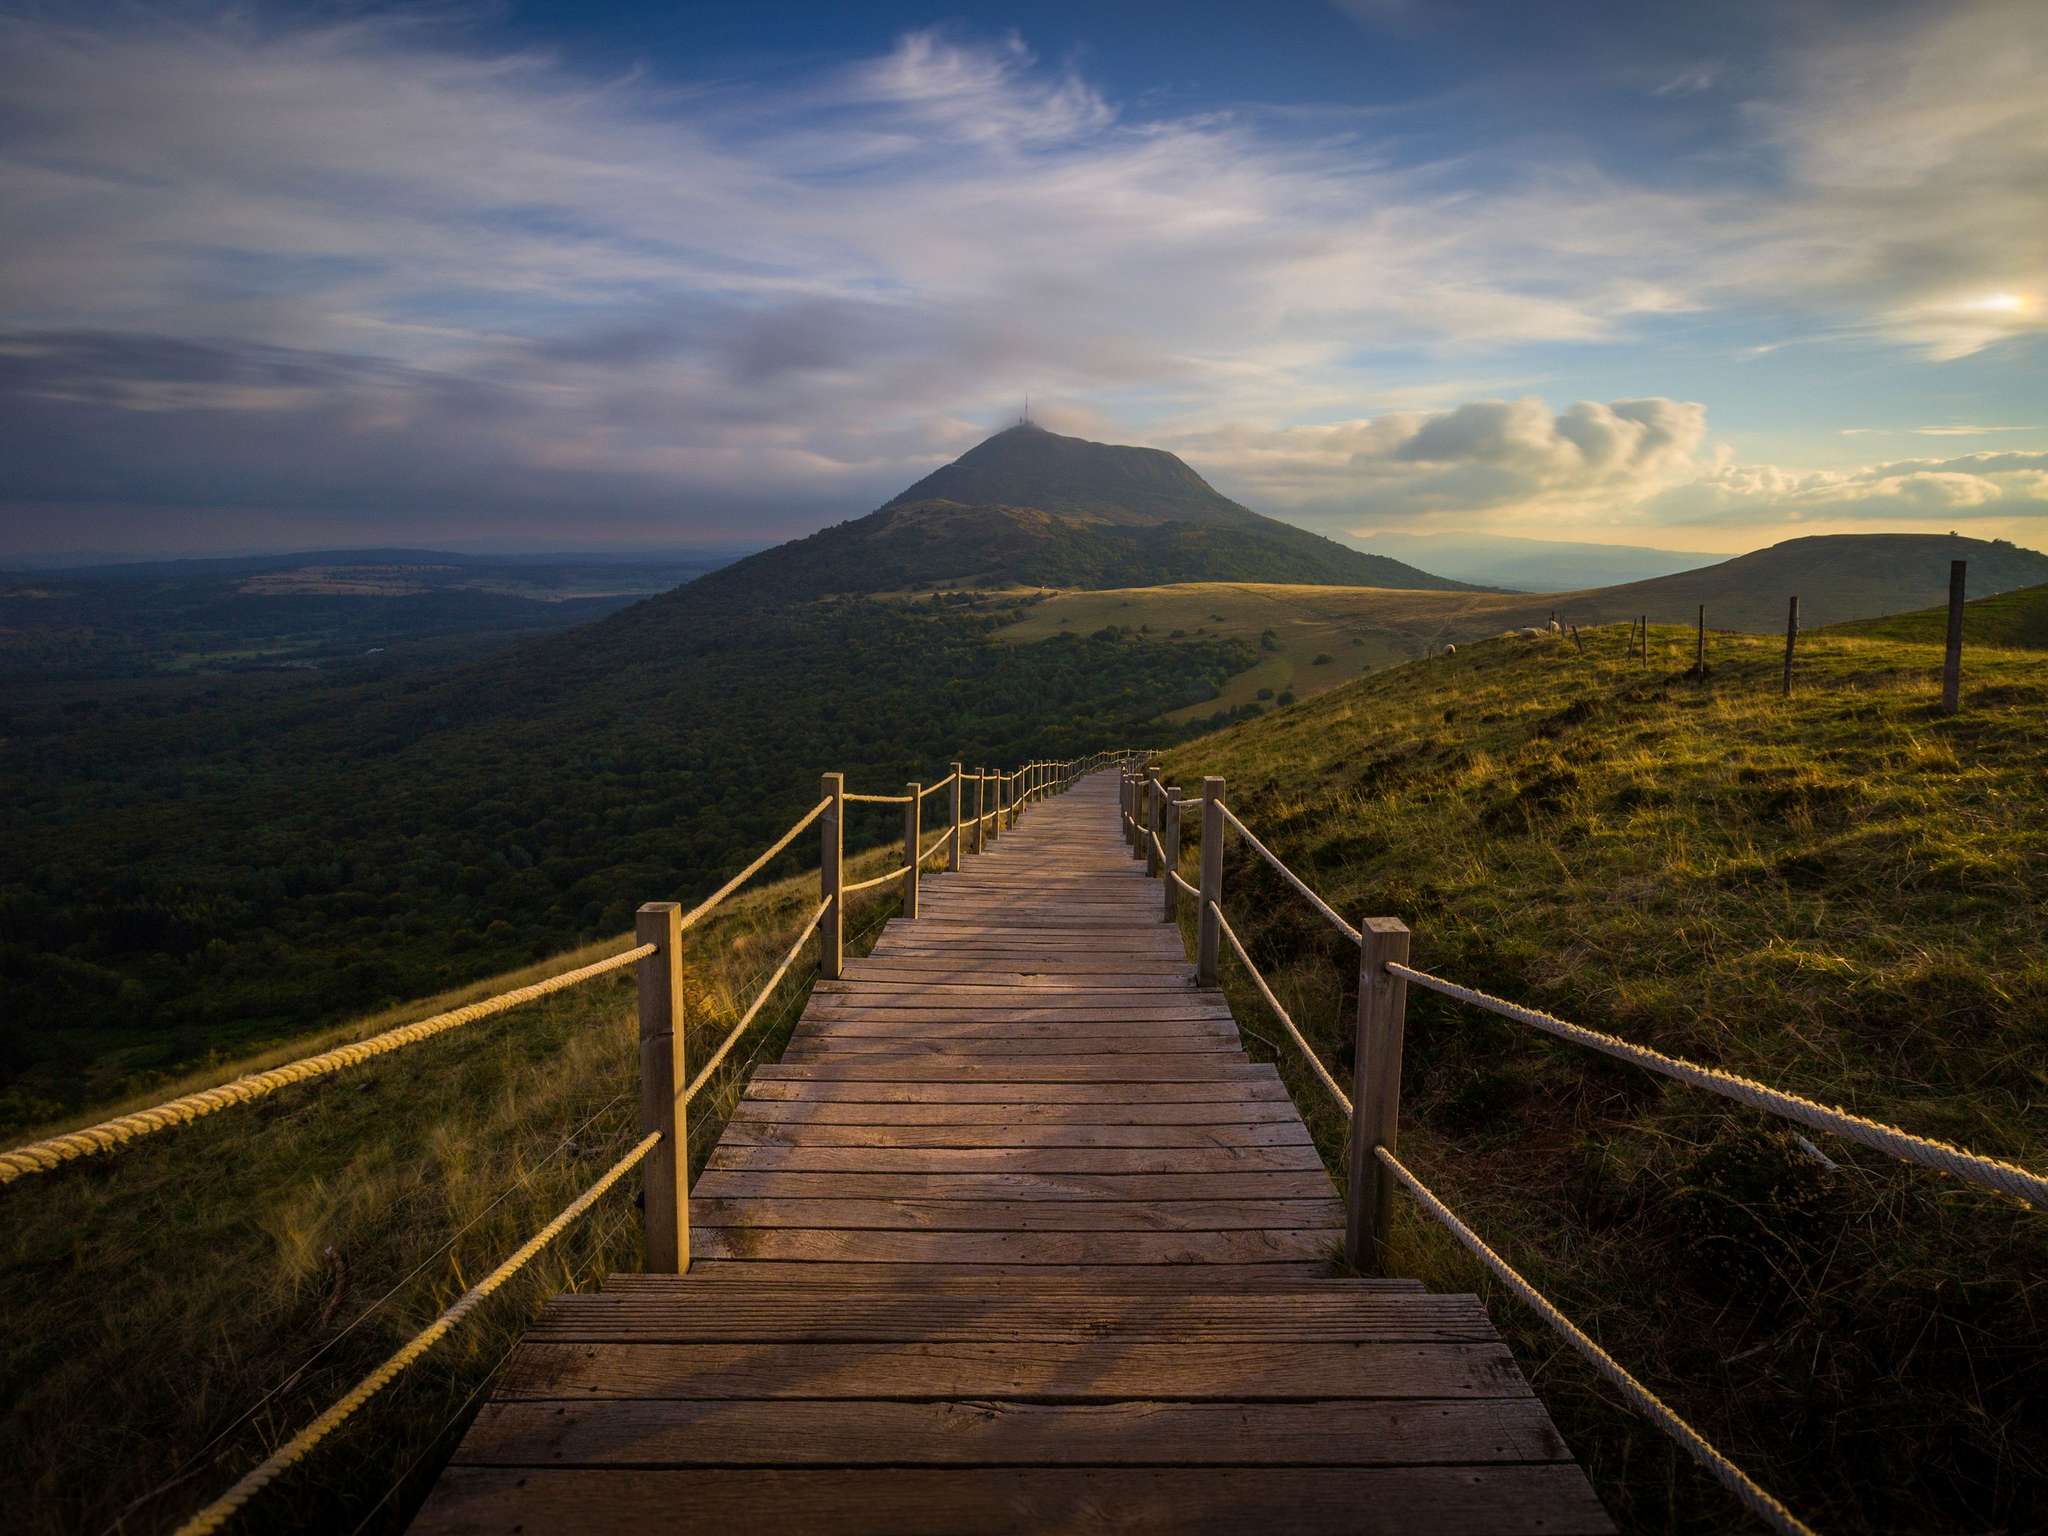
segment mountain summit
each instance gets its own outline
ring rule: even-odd
[[[1476,591],[1389,558],[1362,553],[1287,523],[1260,515],[1220,494],[1180,458],[1158,449],[1092,442],[1020,423],[989,438],[864,517],[761,553],[691,585],[696,597],[770,602],[838,593],[899,591],[913,588],[1023,585],[1098,588],[1200,581],[1238,581]]]
[[[884,509],[938,499],[968,505],[1025,506],[1066,516],[1127,526],[1177,521],[1199,523],[1243,523],[1258,516],[1219,494],[1178,456],[1153,448],[1105,444],[1057,434],[1025,422],[992,436],[950,464],[919,481],[886,504]]]

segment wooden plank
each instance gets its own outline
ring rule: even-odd
[[[740,1108],[750,1122],[828,1125],[1117,1125],[1294,1124],[1299,1120],[1291,1104],[1258,1101],[1209,1103],[1037,1104],[913,1103],[880,1105],[860,1102],[782,1101],[746,1098]]]
[[[1262,1076],[1259,1066],[1240,1059],[1218,1059],[1209,1055],[1148,1056],[1120,1062],[1055,1058],[1034,1061],[951,1063],[914,1057],[858,1059],[814,1063],[766,1064],[756,1069],[755,1082],[836,1081],[974,1083],[986,1086],[1032,1083],[1042,1084],[1207,1082],[1240,1084]]]
[[[1076,1401],[1145,1398],[1241,1401],[1316,1398],[1526,1398],[1532,1394],[1500,1343],[1335,1342],[1318,1340],[1245,1344],[1186,1342],[956,1343],[798,1344],[521,1343],[509,1358],[497,1392],[501,1399],[704,1398],[828,1399],[1030,1397]]]
[[[849,1172],[946,1174],[1012,1174],[1035,1173],[1191,1175],[1213,1173],[1323,1170],[1319,1154],[1313,1146],[1198,1148],[938,1148],[754,1146],[720,1144],[712,1154],[706,1169],[724,1171]]]
[[[1168,1291],[1185,1287],[1190,1270],[1186,1265],[938,1265],[907,1263],[861,1263],[713,1260],[693,1265],[692,1276],[715,1282],[754,1282],[799,1273],[807,1282],[823,1284],[892,1282],[924,1289],[946,1278],[978,1283],[1083,1283],[1091,1286],[1137,1284]],[[1316,1262],[1202,1265],[1197,1271],[1203,1283],[1232,1284],[1278,1289],[1289,1281],[1320,1283],[1343,1273],[1338,1265]]]
[[[840,1403],[739,1401],[515,1402],[486,1404],[455,1458],[457,1464],[544,1467],[624,1465],[895,1466],[944,1465],[1011,1467],[1067,1462],[1121,1465],[1299,1465],[1306,1461],[1365,1466],[1560,1462],[1568,1455],[1540,1405],[1528,1399],[1397,1403],[1369,1400],[1245,1404],[1142,1401],[1089,1405],[1018,1402],[871,1402],[851,1413]]]
[[[1218,1231],[1239,1228],[1325,1229],[1342,1226],[1343,1206],[1337,1199],[1137,1201],[1080,1202],[779,1199],[722,1200],[699,1198],[691,1206],[693,1222],[700,1227],[770,1228],[775,1227],[1030,1231]]]
[[[693,1198],[752,1198],[1009,1199],[1052,1200],[1291,1199],[1328,1197],[1335,1187],[1320,1166],[1309,1172],[1176,1172],[1168,1174],[1084,1173],[1029,1173],[1012,1170],[993,1173],[823,1173],[706,1168],[693,1187]]]
[[[1186,1126],[1162,1125],[1017,1125],[999,1124],[935,1126],[866,1125],[849,1126],[791,1125],[773,1122],[743,1121],[728,1124],[720,1145],[763,1146],[942,1148],[986,1148],[1123,1147],[1127,1148],[1313,1146],[1305,1126],[1297,1121]]]
[[[778,1529],[855,1536],[955,1536],[972,1532],[1060,1532],[1080,1536],[1172,1533],[1176,1536],[1239,1536],[1251,1529],[1305,1536],[1565,1536],[1614,1530],[1576,1467],[1540,1465],[1475,1468],[1019,1468],[993,1478],[980,1471],[940,1469],[594,1469],[450,1467],[410,1527],[421,1536],[452,1536],[574,1530],[596,1536],[636,1536],[673,1527],[684,1511],[692,1528],[743,1530],[771,1518]]]
[[[1050,1057],[1224,1054],[1243,1060],[1237,1039],[1204,1033],[1185,1037],[1095,1035],[1049,1039],[1011,1039],[976,1037],[922,1039],[915,1036],[864,1036],[823,1040],[801,1034],[794,1037],[780,1059],[785,1063],[830,1061],[875,1056],[899,1056],[1034,1059]]]
[[[912,1102],[968,1104],[1074,1104],[1235,1102],[1289,1102],[1285,1088],[1274,1073],[1270,1078],[1246,1081],[1129,1083],[1060,1083],[964,1081],[942,1082],[903,1082],[751,1079],[744,1093],[744,1099],[883,1103]]]
[[[1054,1265],[1129,1264],[1194,1265],[1288,1263],[1331,1259],[1341,1250],[1342,1228],[1295,1230],[1017,1232],[880,1230],[857,1229],[692,1227],[692,1240],[698,1259],[848,1263]]]

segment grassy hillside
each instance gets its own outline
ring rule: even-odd
[[[1553,600],[1563,619],[1584,624],[1629,619],[1646,612],[1654,623],[1692,623],[1702,603],[1710,628],[1783,634],[1789,596],[1800,596],[1802,626],[1809,629],[1849,620],[1915,610],[1946,601],[1951,560],[1967,559],[1971,592],[1988,594],[2048,581],[2048,556],[2009,543],[1930,534],[1823,535],[1790,540],[1708,567],[1623,585],[1560,595]]]
[[[11,1323],[0,1346],[0,1497],[9,1531],[168,1531],[320,1411],[565,1205],[637,1139],[636,1032],[629,970],[323,1080],[7,1187],[0,1230],[0,1279]],[[466,1409],[546,1295],[640,1263],[634,1175],[243,1517],[243,1530],[398,1531],[466,1421]],[[774,965],[817,897],[814,873],[740,895],[685,938],[690,1060],[703,1060]],[[587,962],[630,943],[624,936],[211,1070],[101,1112],[148,1104]],[[806,993],[815,945],[691,1112],[693,1159],[707,1156],[752,1059],[776,1056]],[[882,890],[854,898],[847,929],[851,953],[863,953],[896,901]],[[880,872],[887,854],[859,861],[861,875]]]
[[[2048,798],[2039,745],[2048,735],[2048,659],[2012,651],[1976,654],[1962,716],[1936,713],[1936,660],[1924,646],[1810,635],[1792,700],[1780,698],[1775,640],[1715,636],[1707,680],[1690,679],[1691,633],[1655,629],[1650,664],[1623,660],[1619,631],[1603,632],[1586,659],[1552,641],[1486,641],[1172,749],[1165,762],[1184,787],[1217,772],[1245,820],[1346,915],[1396,914],[1412,925],[1418,965],[1560,1014],[2036,1167],[2048,1167]],[[1806,1144],[1772,1120],[1417,991],[1409,1011],[1402,1147],[1423,1177],[1591,1332],[1820,1529],[1936,1532],[2039,1529],[2048,1517],[2048,1417],[2039,1408],[2048,1344],[2037,1296],[2048,1245],[2040,1214],[1825,1137]],[[1441,1287],[1482,1290],[1610,1506],[1633,1531],[1731,1530],[1735,1509],[1405,1201],[1397,1265]],[[1227,870],[1227,908],[1277,989],[1332,1063],[1349,1061],[1356,953],[1241,849]],[[1335,1163],[1344,1132],[1288,1048],[1274,1052]],[[1239,1017],[1255,1022],[1263,1006],[1226,961]]]
[[[1501,594],[1246,582],[1191,582],[1151,587],[1059,592],[1022,610],[1018,621],[997,632],[999,638],[1014,644],[1032,644],[1060,634],[1089,635],[1109,625],[1152,641],[1204,644],[1223,637],[1255,648],[1255,665],[1232,676],[1215,699],[1166,710],[1163,719],[1179,724],[1255,704],[1269,707],[1285,692],[1305,698],[1457,638],[1548,618],[1548,601]]]
[[[2048,649],[2048,585],[2041,585],[1966,602],[1964,609],[1964,640],[1966,652],[1975,647],[1999,647],[2038,650]],[[1947,630],[1947,608],[1945,603],[1939,607],[1831,626],[1833,633],[1911,644],[1945,646]]]

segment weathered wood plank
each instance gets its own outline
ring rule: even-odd
[[[712,1154],[707,1169],[725,1171],[852,1172],[945,1174],[954,1173],[1198,1174],[1265,1171],[1321,1171],[1321,1157],[1312,1145],[1271,1147],[1129,1148],[938,1148],[719,1145]]]
[[[1341,1229],[1278,1230],[1063,1232],[1033,1231],[983,1232],[798,1228],[692,1227],[697,1258],[765,1261],[861,1263],[1058,1265],[1112,1263],[1183,1265],[1289,1263],[1333,1258],[1341,1249]]]
[[[1123,1231],[1218,1231],[1240,1228],[1326,1229],[1343,1225],[1343,1204],[1333,1199],[1061,1202],[783,1199],[726,1200],[701,1198],[691,1204],[693,1223],[705,1227],[769,1228],[776,1227],[1029,1231],[1080,1230]]]
[[[777,1528],[849,1536],[949,1536],[978,1532],[1060,1532],[1080,1536],[1172,1533],[1176,1536],[1240,1536],[1247,1530],[1283,1531],[1299,1536],[1570,1536],[1614,1529],[1575,1466],[1540,1465],[1479,1468],[1019,1468],[995,1478],[976,1470],[903,1469],[835,1470],[449,1468],[411,1527],[422,1536],[479,1536],[554,1530],[633,1536],[671,1527],[683,1510],[694,1528],[744,1530],[772,1517]]]
[[[1136,1125],[1289,1124],[1299,1119],[1290,1104],[1259,1101],[1209,1103],[1037,1104],[911,1103],[881,1105],[859,1102],[784,1101],[749,1098],[742,1100],[742,1113],[752,1122],[830,1125]]]
[[[1319,1199],[1334,1193],[1328,1174],[1320,1168],[1299,1172],[1178,1172],[1167,1174],[1089,1173],[1027,1173],[1013,1170],[993,1173],[818,1173],[707,1168],[698,1178],[693,1198],[848,1198],[966,1200],[995,1199],[1064,1201],[1210,1199]]]
[[[1247,1081],[1114,1083],[981,1081],[905,1082],[752,1079],[744,1092],[745,1099],[829,1102],[995,1104],[1103,1104],[1132,1103],[1289,1102],[1285,1087],[1276,1075]]]
[[[913,1036],[862,1036],[824,1040],[799,1033],[780,1057],[784,1063],[833,1061],[885,1055],[1031,1059],[1058,1056],[1123,1056],[1171,1054],[1228,1054],[1241,1057],[1241,1048],[1236,1038],[1201,1034],[1186,1037],[1089,1035],[1060,1039],[1009,1039],[965,1036],[927,1040]]]
[[[740,1401],[603,1403],[516,1402],[486,1405],[460,1449],[457,1464],[543,1467],[625,1465],[1026,1466],[1066,1462],[1124,1465],[1299,1464],[1312,1460],[1355,1466],[1558,1462],[1567,1459],[1563,1443],[1539,1405],[1526,1399],[1404,1403],[1364,1400],[1248,1404],[1145,1401],[1087,1405],[1020,1402],[874,1402],[854,1414],[833,1403]]]
[[[804,1344],[522,1343],[509,1358],[497,1394],[503,1399],[901,1398],[1030,1397],[1077,1401],[1143,1398],[1242,1401],[1313,1398],[1514,1398],[1532,1395],[1502,1344],[1302,1341],[1249,1344],[1118,1342],[1030,1343],[986,1341],[973,1343]]]
[[[1209,1082],[1239,1084],[1261,1077],[1260,1067],[1247,1061],[1202,1055],[1171,1056],[1159,1055],[1109,1063],[1092,1059],[1056,1058],[1029,1061],[947,1062],[941,1057],[863,1058],[814,1063],[766,1064],[756,1069],[755,1082],[834,1081],[973,1083],[984,1085],[1037,1083],[1041,1084]]]
[[[749,1120],[729,1123],[720,1144],[732,1146],[803,1146],[931,1148],[1188,1147],[1312,1146],[1312,1140],[1300,1121],[1186,1126],[1162,1125],[1061,1125],[843,1126],[797,1125]]]

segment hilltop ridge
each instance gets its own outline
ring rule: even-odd
[[[695,601],[751,603],[929,587],[1030,585],[1095,588],[1222,580],[1466,591],[1475,589],[1386,557],[1370,555],[1244,507],[1217,492],[1182,459],[1158,449],[1097,443],[1021,424],[997,433],[867,515],[745,559],[693,587]]]

